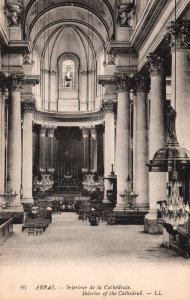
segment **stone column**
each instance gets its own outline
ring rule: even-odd
[[[21,92],[22,84],[24,83],[25,79],[23,74],[12,74],[8,76],[8,82],[10,94],[9,116],[8,127],[8,176],[10,180],[8,188],[12,191],[17,194],[17,195],[9,205],[16,211],[21,210],[20,196],[21,188]]]
[[[41,173],[45,172],[46,168],[46,126],[42,126],[40,130],[39,148],[39,169]]]
[[[149,206],[149,173],[148,168],[146,165],[149,161],[148,136],[148,99],[147,95],[148,91],[148,78],[139,73],[135,74],[134,78],[136,85],[136,96],[134,108],[135,110],[135,125],[136,131],[134,143],[135,144],[134,151],[134,189],[138,196],[136,199],[136,205],[139,209],[143,211],[147,211]]]
[[[184,147],[190,151],[190,132],[189,128],[190,102],[189,103],[190,95],[190,39],[190,21],[176,21],[171,23],[168,27],[168,32],[167,37],[170,43],[172,54],[172,72],[171,76],[172,94],[172,102],[171,104],[177,113],[176,124],[176,130],[177,136],[180,146]]]
[[[116,142],[116,164],[117,186],[117,204],[115,210],[123,210],[126,204],[123,196],[122,196],[127,188],[127,179],[130,172],[129,166],[130,164],[130,106],[130,77],[126,76],[120,76],[116,77],[116,83],[118,87],[118,91],[117,114],[117,119]]]
[[[112,169],[111,164],[115,165],[115,138],[114,109],[114,105],[116,102],[112,100],[104,100],[102,104],[103,110],[104,111],[105,129],[104,138],[105,144],[104,167],[104,177],[106,177],[111,174]],[[106,200],[106,191],[112,189],[110,180],[105,178],[104,182],[105,188],[104,193],[104,197]]]
[[[53,178],[54,168],[54,139],[55,131],[55,127],[52,126],[47,128],[48,144],[48,149],[47,149],[48,151],[47,156],[48,154],[47,161],[48,159],[47,166],[49,173],[50,171],[51,177],[52,178]]]
[[[22,182],[23,192],[22,203],[33,203],[34,201],[32,195],[32,186],[33,166],[33,134],[32,129],[33,115],[33,111],[35,107],[35,104],[34,99],[28,99],[24,101],[24,110],[23,131],[23,171]]]
[[[97,131],[95,126],[91,126],[90,129],[91,136],[90,143],[90,170],[92,173],[96,173],[97,171]]]
[[[4,193],[5,181],[5,100],[3,94],[3,89],[5,85],[6,77],[1,71],[0,73],[0,192]]]
[[[83,139],[83,165],[82,172],[84,173],[88,173],[90,168],[89,167],[89,128],[84,126],[82,127],[81,128]]]
[[[164,117],[164,108],[166,97],[166,84],[164,71],[163,60],[162,58],[154,54],[150,54],[148,57],[147,65],[149,69],[151,78],[151,98],[150,111],[149,144],[149,159],[152,160],[154,155],[158,150],[166,145],[166,139]],[[167,180],[165,172],[149,172],[149,212],[145,218],[145,232],[153,233],[157,233],[162,232],[162,227],[157,222],[157,201],[166,199],[167,188],[166,187]]]

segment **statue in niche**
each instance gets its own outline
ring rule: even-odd
[[[127,27],[131,26],[129,25],[129,21],[131,18],[132,17],[131,14],[130,14],[133,8],[133,4],[131,3],[127,4],[120,4],[119,7],[119,15],[118,19],[119,19],[120,26]]]
[[[167,105],[165,109],[166,125],[169,136],[169,141],[173,143],[175,143],[177,142],[176,127],[176,112],[171,105]]]

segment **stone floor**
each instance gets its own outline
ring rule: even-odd
[[[99,226],[90,226],[89,222],[83,222],[78,220],[78,216],[73,213],[63,213],[60,215],[54,215],[52,223],[41,236],[28,236],[27,231],[21,233],[21,225],[14,225],[14,234],[5,243],[0,246],[0,269],[4,271],[4,276],[12,276],[15,283],[28,282],[32,275],[33,280],[43,279],[49,276],[51,282],[63,278],[67,277],[65,284],[69,282],[77,283],[86,280],[92,283],[104,282],[106,278],[109,283],[117,282],[123,284],[127,281],[140,289],[147,287],[151,284],[151,289],[166,289],[168,296],[173,287],[175,289],[175,279],[181,290],[184,282],[180,283],[183,277],[187,281],[187,267],[189,272],[190,261],[179,256],[174,250],[161,248],[162,240],[162,236],[158,235],[151,235],[143,232],[143,226],[137,225],[119,225],[109,226],[101,222]],[[165,286],[166,280],[168,281],[167,289]],[[150,283],[154,277],[154,284]],[[60,280],[59,285],[64,284]],[[183,294],[182,300],[186,299]],[[171,286],[171,279],[174,285]],[[92,299],[87,296],[86,299]],[[146,299],[154,299],[150,297]]]

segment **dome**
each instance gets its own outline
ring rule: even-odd
[[[180,147],[178,143],[166,143],[168,144],[164,147],[158,150],[154,155],[153,160],[150,160],[149,169],[149,171],[161,172],[165,172],[174,171],[174,164],[176,169],[176,170],[185,169],[185,168],[190,166],[190,152],[186,149],[182,147]]]

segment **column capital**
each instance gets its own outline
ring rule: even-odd
[[[41,137],[45,137],[46,136],[46,132],[47,128],[44,124],[40,129],[40,135]]]
[[[0,72],[0,90],[3,92],[5,90],[7,81],[7,78],[5,74],[6,73]]]
[[[97,131],[96,126],[92,126],[89,128],[91,135],[91,137],[94,139],[96,139],[96,135]]]
[[[47,128],[47,133],[48,137],[52,137],[53,138],[55,133],[56,127],[52,126],[48,127]]]
[[[134,87],[133,85],[134,91],[142,91],[146,93],[148,93],[150,89],[150,77],[147,75],[140,73],[135,73],[133,77],[133,79]]]
[[[20,73],[21,74],[17,73],[12,73],[7,76],[7,84],[9,89],[12,90],[20,90],[22,89],[22,85],[25,83],[26,79],[25,75]]]
[[[32,99],[25,99],[23,103],[23,106],[24,112],[32,113],[35,109],[35,101]]]
[[[110,100],[106,100],[105,102],[105,99],[102,103],[102,108],[105,113],[110,112],[114,112],[114,108],[116,101]]]
[[[171,49],[171,50],[178,49],[190,49],[190,21],[184,20],[186,21],[173,21],[168,25],[167,30],[165,37],[165,39],[169,42]]]
[[[164,59],[156,54],[152,53],[148,53],[150,54],[147,57],[146,66],[150,73],[150,75],[159,75],[163,74],[164,70]]]
[[[115,73],[114,75],[114,79],[116,84],[117,90],[118,92],[125,91],[130,91],[130,90],[132,86],[132,80],[128,75],[124,74]]]
[[[89,127],[83,126],[81,127],[80,127],[82,134],[83,138],[87,138],[89,135]]]

